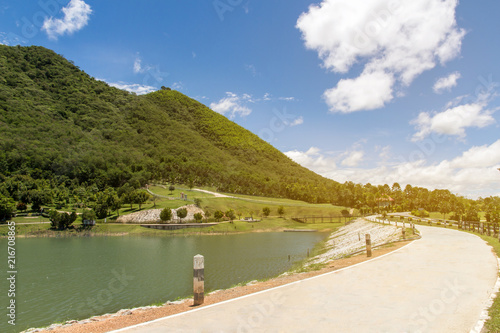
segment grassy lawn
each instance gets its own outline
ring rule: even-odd
[[[195,191],[183,186],[175,186],[175,190],[172,192],[168,191],[168,186],[164,186],[166,187],[154,185],[149,187],[149,190],[154,193],[163,196],[174,198],[180,198],[182,193],[188,196],[188,199],[200,198],[215,197],[211,194],[199,191]]]
[[[51,221],[49,219],[41,216],[34,216],[32,217],[16,217],[12,219],[17,224],[30,223],[47,222]]]

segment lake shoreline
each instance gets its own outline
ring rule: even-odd
[[[205,235],[219,235],[238,234],[260,232],[283,232],[287,230],[302,231],[307,225],[292,226],[288,225],[280,225],[279,221],[271,227],[260,226],[258,223],[255,224],[256,228],[246,228],[242,230],[238,230],[236,226],[246,222],[236,221],[233,223],[227,222],[218,224],[219,230],[209,230],[205,227],[199,228],[189,228],[174,230],[163,230],[146,228],[138,224],[99,224],[95,226],[99,228],[95,231],[89,230],[85,230],[79,231],[74,229],[66,230],[38,229],[34,229],[22,224],[16,224],[16,238],[68,238],[93,237],[138,236],[182,236]],[[338,224],[334,225],[325,223],[325,226],[314,229],[317,232],[330,232],[345,224]],[[0,239],[8,239],[7,228],[5,224],[5,233],[0,235]],[[1,229],[3,225],[0,225],[0,231]],[[117,229],[115,232],[111,229]]]
[[[61,324],[54,324],[48,327],[41,329],[31,329],[24,332],[42,332],[71,333],[81,333],[91,331],[95,333],[106,332],[169,316],[225,301],[305,279],[334,271],[376,258],[396,250],[412,242],[413,241],[403,241],[373,249],[371,258],[366,257],[364,253],[358,254],[351,257],[343,258],[330,261],[324,264],[321,269],[316,270],[303,265],[305,271],[293,272],[286,272],[276,277],[261,281],[253,281],[227,289],[217,290],[206,294],[204,305],[194,307],[192,298],[188,298],[178,301],[173,302],[169,301],[160,306],[148,306],[129,309],[122,309],[115,313],[96,316],[83,320],[78,321],[74,320]]]
[[[168,302],[161,306],[149,306],[130,309],[123,309],[113,314],[107,314],[99,316],[95,316],[85,320],[77,321],[69,321],[63,324],[55,324],[43,329],[34,329],[25,331],[26,332],[83,333],[89,332],[98,333],[103,333],[161,318],[173,315],[247,295],[276,287],[334,271],[376,258],[383,255],[394,251],[412,242],[408,241],[395,244],[391,247],[374,249],[371,258],[367,258],[366,255],[360,254],[350,258],[339,259],[332,261],[325,267],[320,270],[298,273],[285,273],[277,277],[264,281],[252,281],[244,285],[222,290],[218,290],[208,294],[205,298],[205,303],[200,306],[194,307],[192,297],[175,302]]]

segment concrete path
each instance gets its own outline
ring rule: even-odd
[[[454,332],[469,332],[475,325],[492,291],[497,279],[497,260],[488,245],[478,237],[467,233],[447,229],[418,226],[423,238],[390,254],[351,267],[248,296],[161,319],[144,324],[120,330],[120,332],[322,332]]]

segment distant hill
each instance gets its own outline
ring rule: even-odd
[[[282,153],[250,132],[198,102],[176,91],[167,89],[140,96],[114,88],[89,76],[68,60],[43,47],[11,47],[0,45],[0,176],[4,181],[18,175],[28,175],[35,179],[45,179],[71,187],[95,184],[100,190],[108,186],[118,188],[128,183],[135,187],[157,180],[201,186],[214,186],[220,191],[300,199],[310,202],[334,202],[341,184],[320,176],[294,162]]]

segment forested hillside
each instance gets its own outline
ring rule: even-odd
[[[392,209],[410,210],[421,207],[428,209],[474,215],[486,204],[492,212],[500,210],[499,198],[475,201],[455,196],[448,191],[432,191],[411,186],[401,189],[398,184],[377,186],[348,183],[341,184],[318,175],[302,167],[253,134],[198,102],[176,91],[165,88],[141,97],[112,87],[89,76],[68,60],[43,47],[11,47],[0,45],[0,200],[10,206],[21,203],[42,205],[57,202],[63,206],[78,202],[93,202],[98,192],[126,193],[155,181],[196,186],[212,186],[220,191],[298,199],[313,203],[322,202],[359,208],[376,209],[385,194],[393,197]]]
[[[74,186],[95,184],[100,190],[110,186],[117,188],[127,183],[139,188],[151,180],[164,180],[170,182],[213,186],[222,191],[297,198],[309,201],[330,201],[329,193],[338,185],[300,166],[255,135],[179,92],[165,89],[145,96],[138,96],[110,87],[106,83],[93,79],[64,58],[42,47],[14,47],[0,46],[0,135],[1,139],[0,172],[3,178],[18,175],[28,175],[34,179],[43,179]]]

